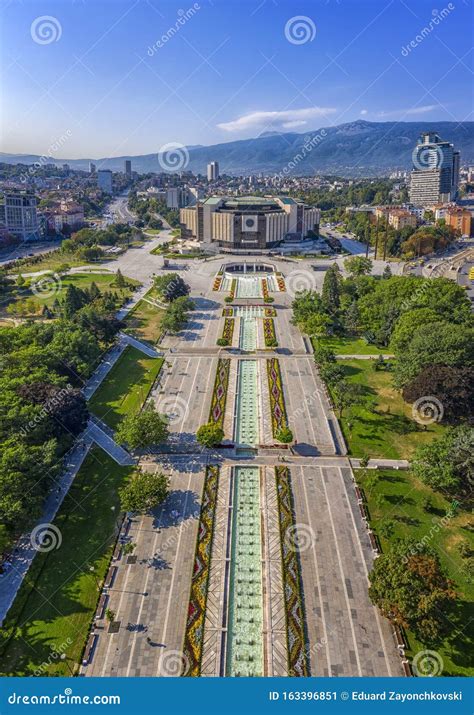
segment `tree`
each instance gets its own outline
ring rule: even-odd
[[[19,273],[16,280],[16,285],[21,288],[22,287],[24,286],[26,281],[24,277],[21,273]]]
[[[153,445],[161,444],[167,441],[169,435],[167,418],[163,415],[157,412],[153,405],[149,404],[140,412],[127,415],[120,423],[116,433],[116,438],[118,442],[126,444],[132,450]]]
[[[128,284],[127,283],[123,275],[120,270],[121,269],[118,269],[115,275],[114,284],[116,287],[122,289],[122,288],[126,288]]]
[[[344,381],[345,373],[343,366],[336,363],[326,363],[321,366],[320,371],[321,376],[324,381],[329,385],[333,385],[340,381]]]
[[[387,279],[392,277],[392,272],[390,267],[387,263],[384,268],[384,270],[382,274],[382,279]]]
[[[418,309],[409,310],[401,315],[395,324],[390,340],[390,347],[393,352],[397,354],[407,348],[413,337],[414,332],[422,325],[425,325],[439,321],[439,316],[437,312],[430,308],[416,308]]]
[[[200,426],[196,433],[197,441],[202,445],[209,448],[215,447],[221,443],[224,438],[224,431],[218,424],[210,422]]]
[[[162,473],[148,473],[138,469],[132,476],[125,486],[120,489],[119,494],[122,510],[128,512],[135,512],[144,513],[149,511],[164,502],[168,496],[169,492],[169,478]]]
[[[361,256],[353,256],[344,260],[344,267],[348,274],[352,276],[356,276],[367,275],[372,272],[373,264],[371,259]]]
[[[332,386],[332,396],[334,404],[339,413],[339,417],[342,418],[345,409],[357,404],[360,404],[362,400],[361,386],[344,380],[341,380]]]
[[[420,542],[400,541],[388,553],[380,555],[375,561],[373,569],[369,575],[370,584],[369,597],[384,615],[400,625],[413,631],[416,637],[424,643],[436,642],[446,630],[446,621],[444,614],[454,602],[456,596],[451,583],[442,572],[438,558],[433,554]]]
[[[358,331],[359,323],[359,312],[357,303],[354,299],[349,305],[347,309],[344,311],[343,324],[345,332],[350,336],[356,335]]]
[[[465,325],[460,325],[438,321],[440,322],[423,325],[416,329],[408,346],[397,355],[398,359],[395,366],[395,381],[398,387],[402,387],[409,383],[427,367],[433,365],[442,365],[454,367],[474,367],[474,329]]]
[[[186,296],[190,293],[190,288],[178,273],[169,273],[162,276],[157,276],[154,281],[155,287],[159,295],[168,302],[172,302],[178,298]]]
[[[107,607],[105,612],[106,620],[110,623],[114,621],[115,619],[115,613],[112,609],[108,608]]]
[[[47,437],[54,437],[64,434],[70,434],[75,437],[84,430],[88,422],[89,414],[86,401],[81,391],[73,388],[69,385],[65,387],[45,382],[33,382],[28,384],[24,384],[19,387],[18,392],[24,399],[42,408],[43,422],[50,422]]]
[[[281,428],[276,435],[277,440],[282,443],[284,444],[288,444],[292,442],[293,440],[293,433],[290,428],[287,426],[282,428]]]
[[[340,293],[339,286],[340,280],[339,271],[334,270],[334,266],[331,266],[325,274],[322,291],[322,304],[324,308],[329,314],[334,315],[337,313],[340,305]]]
[[[404,387],[402,392],[404,400],[410,403],[414,403],[421,398],[432,397],[436,398],[442,405],[442,414],[438,415],[438,420],[454,424],[466,418],[471,424],[474,420],[474,367],[452,367],[440,365],[429,365]]]
[[[450,429],[439,438],[426,445],[419,446],[415,452],[412,462],[412,468],[416,477],[433,489],[457,495],[470,492],[474,483],[474,428],[464,425]]]

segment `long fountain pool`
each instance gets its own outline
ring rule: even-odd
[[[263,658],[263,610],[261,548],[260,495],[260,476],[258,467],[235,467],[232,517],[232,546],[229,591],[229,602],[226,665],[226,675],[248,677],[264,675]]]
[[[242,360],[239,362],[238,373],[236,407],[234,426],[234,441],[241,446],[253,446],[257,444],[259,436],[258,421],[258,395],[257,360]]]

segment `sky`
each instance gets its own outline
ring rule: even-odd
[[[472,121],[472,26],[472,3],[466,0],[206,0],[0,0],[0,152],[32,153],[60,158],[96,158],[159,152],[166,144],[206,145],[258,136],[265,131],[303,132],[359,119],[370,121]]]

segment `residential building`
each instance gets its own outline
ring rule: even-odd
[[[108,170],[99,170],[97,173],[97,185],[103,192],[111,194],[113,193],[112,175],[112,171]]]
[[[451,227],[456,230],[459,231],[460,235],[467,236],[471,236],[472,226],[472,216],[470,210],[457,206],[447,207],[445,214],[445,219],[446,225]]]
[[[413,153],[413,169],[410,176],[410,202],[418,206],[426,206],[430,204],[454,200],[457,194],[459,179],[460,156],[458,151],[454,150],[453,144],[442,140],[435,132],[424,132]]]
[[[215,181],[219,176],[219,165],[217,161],[211,161],[207,166],[207,177],[208,181]]]
[[[6,231],[11,234],[23,240],[35,240],[39,238],[40,234],[37,210],[37,199],[35,195],[25,191],[4,193],[4,206],[2,214],[2,220]]]
[[[124,163],[124,172],[127,178],[131,180],[132,174],[132,167],[131,160],[125,160]]]
[[[48,218],[48,229],[61,233],[65,226],[69,226],[73,230],[79,229],[84,223],[84,207],[81,205],[71,201],[62,201],[59,208],[56,209],[51,212]]]
[[[416,215],[405,209],[399,209],[392,209],[388,214],[388,223],[396,230],[400,230],[406,227],[411,227],[416,228],[417,224],[417,219]]]
[[[267,249],[276,246],[286,237],[304,238],[311,234],[319,235],[320,210],[288,197],[257,197],[253,196],[233,197],[213,196],[193,207],[182,208],[180,212],[180,222],[183,237],[196,239],[204,243],[217,245],[224,250],[233,250],[242,251]]]
[[[93,162],[89,162],[89,172],[90,174],[94,174],[96,171],[96,164]]]

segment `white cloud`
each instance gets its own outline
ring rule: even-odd
[[[251,130],[264,127],[271,128],[291,128],[305,125],[308,121],[328,115],[336,112],[336,108],[314,107],[309,107],[311,108],[279,111],[257,111],[249,113],[231,121],[217,124],[218,128],[228,132],[233,132]]]
[[[425,106],[411,107],[413,108],[384,111],[377,112],[379,117],[399,116],[412,115],[418,115],[428,113],[435,110],[439,109],[441,105],[423,105]]]
[[[363,109],[360,111],[360,115],[367,115],[368,111],[367,109]]]

